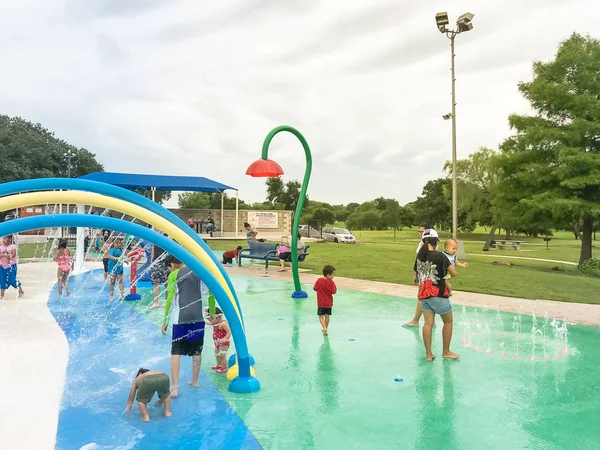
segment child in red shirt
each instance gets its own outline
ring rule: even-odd
[[[323,335],[328,335],[328,326],[332,312],[333,300],[333,296],[337,291],[336,286],[333,280],[335,271],[334,267],[330,265],[326,265],[323,269],[323,278],[319,278],[312,289],[317,292],[317,300],[318,308],[317,312],[322,328]]]

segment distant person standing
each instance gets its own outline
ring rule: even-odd
[[[195,229],[195,220],[193,216],[190,216],[188,220],[188,225],[191,227],[189,228]]]
[[[243,226],[246,230],[246,237],[248,245],[249,247],[251,243],[256,242],[256,236],[259,232],[253,228],[248,222],[245,222]]]
[[[23,298],[24,294],[21,284],[17,277],[17,267],[18,261],[16,244],[14,244],[12,235],[2,237],[2,245],[0,245],[0,299],[4,299],[5,290],[12,286],[13,288],[18,289],[19,294],[19,298]]]
[[[199,387],[198,380],[201,362],[201,358],[204,342],[204,335],[205,323],[202,293],[203,289],[203,284],[199,277],[174,256],[169,255],[167,263],[171,271],[168,280],[168,294],[161,332],[165,335],[175,304],[179,308],[177,316],[173,318],[171,357],[171,397],[177,398],[181,355],[192,356],[192,378],[189,384],[194,387]]]
[[[322,329],[323,335],[328,335],[328,329],[331,313],[332,315],[333,297],[337,292],[337,288],[335,283],[333,280],[335,272],[335,268],[329,264],[323,267],[323,278],[319,278],[312,289],[317,292],[317,302],[318,306],[317,313]]]

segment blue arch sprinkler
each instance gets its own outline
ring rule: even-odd
[[[297,246],[299,224],[302,210],[304,203],[312,169],[312,157],[310,149],[306,140],[302,134],[297,130],[290,126],[283,125],[275,128],[269,132],[265,139],[262,149],[262,158],[252,163],[247,170],[245,174],[255,177],[278,177],[284,174],[283,170],[279,164],[272,160],[268,159],[268,152],[269,146],[274,136],[281,132],[285,131],[294,135],[301,143],[304,149],[306,158],[306,165],[304,177],[299,198],[294,217],[292,228],[292,271],[295,290],[291,298],[307,298],[307,293],[301,289],[298,267]]]

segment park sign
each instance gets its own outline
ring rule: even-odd
[[[275,229],[279,228],[278,221],[278,212],[258,211],[247,211],[247,222],[253,226],[257,228],[268,229]]]

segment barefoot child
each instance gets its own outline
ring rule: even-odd
[[[218,306],[215,310],[215,314],[209,317],[209,322],[213,327],[213,338],[215,346],[215,351],[216,365],[210,368],[220,374],[227,372],[227,353],[229,349],[231,333],[229,325],[223,316],[223,313]]]
[[[110,240],[105,241],[102,246],[101,249],[103,256],[104,280],[106,281],[109,277],[109,253],[113,244],[112,240],[108,239]]]
[[[171,398],[178,397],[178,386],[181,355],[192,356],[192,378],[189,384],[194,387],[199,387],[198,380],[201,362],[201,357],[204,341],[204,331],[205,325],[203,303],[203,284],[199,277],[171,254],[166,261],[171,271],[168,280],[168,296],[165,306],[165,312],[161,331],[165,335],[171,314],[171,309],[174,304],[180,309],[173,319],[171,355]]]
[[[323,269],[323,278],[319,278],[312,289],[317,292],[317,298],[318,308],[317,312],[322,329],[323,336],[328,334],[328,326],[332,312],[333,300],[333,296],[337,291],[335,283],[333,280],[335,271],[334,267],[330,265],[326,265]]]
[[[445,241],[444,254],[450,261],[453,267],[457,267],[464,268],[468,267],[468,263],[463,263],[459,262],[456,254],[458,245],[457,241],[451,238]],[[448,273],[446,276],[446,285],[448,286],[449,296],[452,296],[452,287],[450,281],[451,275]]]
[[[19,298],[23,298],[24,294],[21,284],[17,278],[17,265],[18,261],[17,254],[17,248],[13,241],[13,236],[6,236],[2,238],[2,245],[0,245],[0,299],[4,298],[5,290],[12,286],[13,288],[18,289],[19,294]]]
[[[442,332],[443,346],[442,357],[450,359],[456,359],[460,356],[450,350],[450,346],[453,329],[453,316],[445,277],[449,273],[453,276],[457,276],[457,272],[443,253],[436,251],[439,240],[437,232],[427,229],[424,233],[424,244],[419,251],[414,267],[418,274],[419,284],[418,298],[421,303],[423,314],[425,321],[422,331],[427,361],[431,362],[436,357],[432,352],[432,329],[436,313],[440,315],[444,324]]]
[[[149,422],[148,404],[156,392],[158,395],[157,405],[164,405],[164,416],[169,418],[172,414],[170,407],[170,393],[169,389],[170,383],[169,377],[165,373],[158,371],[152,371],[148,369],[140,368],[132,384],[126,406],[126,412],[131,412],[134,398],[137,392],[137,399],[138,406],[142,415],[142,421]]]
[[[235,262],[238,263],[238,255],[242,248],[243,247],[239,246],[236,249],[228,250],[223,253],[223,258],[221,262],[223,265],[228,264],[233,264],[233,260],[235,259]]]
[[[58,248],[55,257],[55,261],[57,261],[58,266],[57,270],[58,290],[58,294],[62,297],[63,284],[66,290],[67,296],[69,296],[71,292],[68,283],[68,276],[71,270],[72,255],[70,251],[67,247],[67,239],[61,239],[58,245]]]
[[[114,241],[113,247],[108,251],[108,270],[110,278],[110,301],[114,300],[114,291],[115,285],[118,281],[120,292],[120,301],[124,300],[125,293],[124,293],[123,270],[123,249],[122,251],[123,242],[121,238],[119,238]]]

